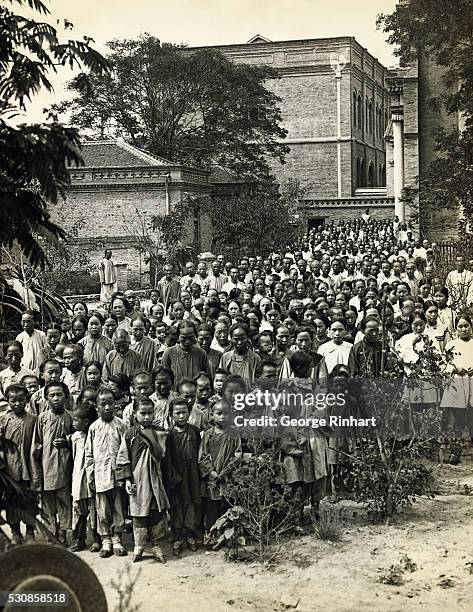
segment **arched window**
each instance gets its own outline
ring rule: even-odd
[[[357,115],[357,122],[359,129],[363,129],[363,110],[362,99],[361,94],[358,94]]]
[[[352,106],[353,123],[354,127],[357,127],[357,93],[355,89],[353,92],[353,108]]]
[[[361,159],[360,164],[360,177],[359,186],[361,187],[365,187],[366,185],[365,163],[365,159]]]
[[[375,173],[373,161],[369,163],[368,172],[368,187],[374,187],[375,179],[374,173]]]
[[[365,105],[365,130],[368,134],[370,130],[369,115],[369,102],[367,97],[366,96]]]
[[[381,182],[381,186],[385,187],[386,185],[386,167],[383,163],[382,169]]]
[[[360,160],[361,159],[357,158],[356,163],[356,182],[355,184],[356,188],[361,187],[361,181],[360,164]]]
[[[369,125],[369,131],[372,135],[373,133],[373,105],[371,101],[369,101],[368,110],[369,117],[368,121]]]

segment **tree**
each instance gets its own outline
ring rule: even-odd
[[[233,63],[216,50],[206,49],[191,51],[182,46],[163,44],[156,38],[146,34],[135,40],[114,40],[108,43],[109,50],[108,59],[114,71],[104,77],[91,77],[88,88],[84,89],[81,77],[74,79],[69,85],[69,89],[78,95],[70,102],[65,102],[55,107],[56,112],[70,112],[72,123],[91,132],[96,137],[122,136],[131,143],[154,154],[176,162],[208,168],[216,164],[241,176],[257,177],[268,172],[266,155],[282,162],[289,148],[279,142],[288,132],[279,125],[281,118],[278,97],[265,88],[264,82],[277,77],[275,69]]]
[[[378,26],[389,34],[388,42],[396,46],[395,54],[400,58],[401,64],[406,65],[427,52],[437,64],[445,69],[445,91],[432,99],[433,108],[443,107],[449,113],[462,113],[465,121],[465,130],[448,133],[439,130],[437,141],[437,154],[427,174],[419,180],[420,197],[427,208],[431,210],[447,207],[461,208],[466,221],[471,224],[473,220],[473,39],[473,0],[446,0],[440,3],[432,0],[410,0],[398,4],[395,11],[389,15],[378,16]]]
[[[276,185],[271,182],[248,186],[242,189],[240,193],[230,197],[215,198],[202,204],[201,211],[209,217],[213,232],[213,250],[225,253],[230,259],[255,253],[255,248],[260,255],[267,256],[278,245],[290,244],[300,238],[300,229],[297,216],[299,201],[305,191],[296,180],[286,181],[281,194]]]
[[[187,194],[181,203],[174,205],[169,214],[160,214],[147,217],[136,207],[134,217],[124,217],[123,222],[124,229],[129,236],[137,251],[144,256],[145,260],[150,266],[150,282],[152,287],[156,288],[160,273],[166,263],[183,264],[196,255],[197,249],[194,245],[185,243],[187,225],[192,210],[198,203],[195,197]]]
[[[82,164],[78,131],[60,124],[52,118],[43,124],[15,124],[21,111],[26,110],[27,102],[43,88],[49,91],[53,90],[50,78],[51,73],[56,73],[59,67],[79,68],[102,75],[108,70],[107,61],[91,47],[92,39],[60,41],[57,29],[51,25],[16,13],[4,5],[0,9],[0,151],[0,197],[2,204],[0,208],[0,244],[11,248],[16,240],[24,255],[32,264],[45,266],[46,260],[45,253],[38,236],[60,248],[60,239],[66,237],[61,228],[51,220],[47,209],[48,203],[56,203],[60,196],[64,197],[70,180],[68,166]],[[10,0],[10,4],[17,4],[30,9],[43,16],[50,16],[49,8],[40,0]],[[85,86],[88,76],[82,72],[76,81]],[[73,25],[65,21],[65,29],[70,29]]]

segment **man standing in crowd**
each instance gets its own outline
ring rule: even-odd
[[[113,294],[117,292],[117,280],[115,264],[112,259],[112,251],[106,248],[104,256],[99,265],[99,275],[101,287],[100,298],[101,303],[107,303],[111,298]]]

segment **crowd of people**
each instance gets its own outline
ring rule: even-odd
[[[424,406],[436,404],[445,412],[452,435],[473,435],[473,328],[468,310],[473,304],[473,275],[460,255],[445,279],[439,275],[437,245],[414,240],[412,232],[395,219],[372,219],[368,212],[362,219],[333,222],[312,230],[298,243],[264,257],[259,254],[228,262],[220,254],[211,264],[187,262],[181,277],[170,263],[164,267],[163,277],[145,300],[132,292],[114,293],[109,301],[92,309],[81,300],[40,331],[35,310],[22,313],[22,333],[4,346],[4,368],[0,373],[0,435],[15,443],[2,459],[4,468],[17,483],[40,493],[42,510],[50,530],[66,546],[69,529],[73,529],[72,550],[84,550],[88,524],[92,541],[90,548],[102,557],[127,555],[121,536],[131,516],[134,540],[134,560],[140,560],[149,540],[156,560],[165,561],[160,543],[162,520],[169,521],[173,554],[179,557],[185,545],[192,552],[227,506],[221,474],[245,453],[245,441],[229,435],[224,426],[236,393],[246,393],[258,380],[273,384],[295,378],[309,385],[322,384],[346,390],[352,377],[377,378],[394,369],[409,377],[424,350],[451,355],[445,369],[455,375],[441,398],[426,387],[408,401]],[[335,462],[329,438],[319,435],[315,441],[288,435],[275,443],[288,485],[304,487],[307,501],[315,507],[325,494],[327,476]],[[11,508],[7,516],[14,546],[35,538],[34,523]]]

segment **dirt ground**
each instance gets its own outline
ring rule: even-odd
[[[443,466],[441,476],[443,494],[431,500],[422,498],[388,526],[368,523],[357,518],[346,524],[341,541],[334,543],[319,540],[310,534],[293,541],[273,570],[266,570],[255,564],[225,562],[223,552],[211,552],[201,549],[195,553],[185,552],[180,559],[172,558],[170,548],[165,545],[169,561],[164,566],[147,557],[137,564],[131,563],[131,557],[103,559],[89,552],[80,553],[99,576],[105,589],[111,611],[117,609],[118,593],[111,585],[111,580],[120,581],[119,573],[129,567],[129,575],[121,574],[122,585],[141,571],[131,602],[142,612],[179,609],[188,612],[269,612],[294,609],[300,612],[314,612],[323,608],[334,612],[386,612],[424,610],[431,612],[471,611],[473,607],[473,564],[473,530],[473,495],[460,494],[461,487],[451,486],[453,482],[473,486],[473,466],[469,460],[468,465]],[[404,574],[404,584],[399,586],[378,583],[379,568],[388,569],[406,554],[417,566],[416,571]],[[128,551],[132,551],[132,539],[130,534],[125,541]]]

